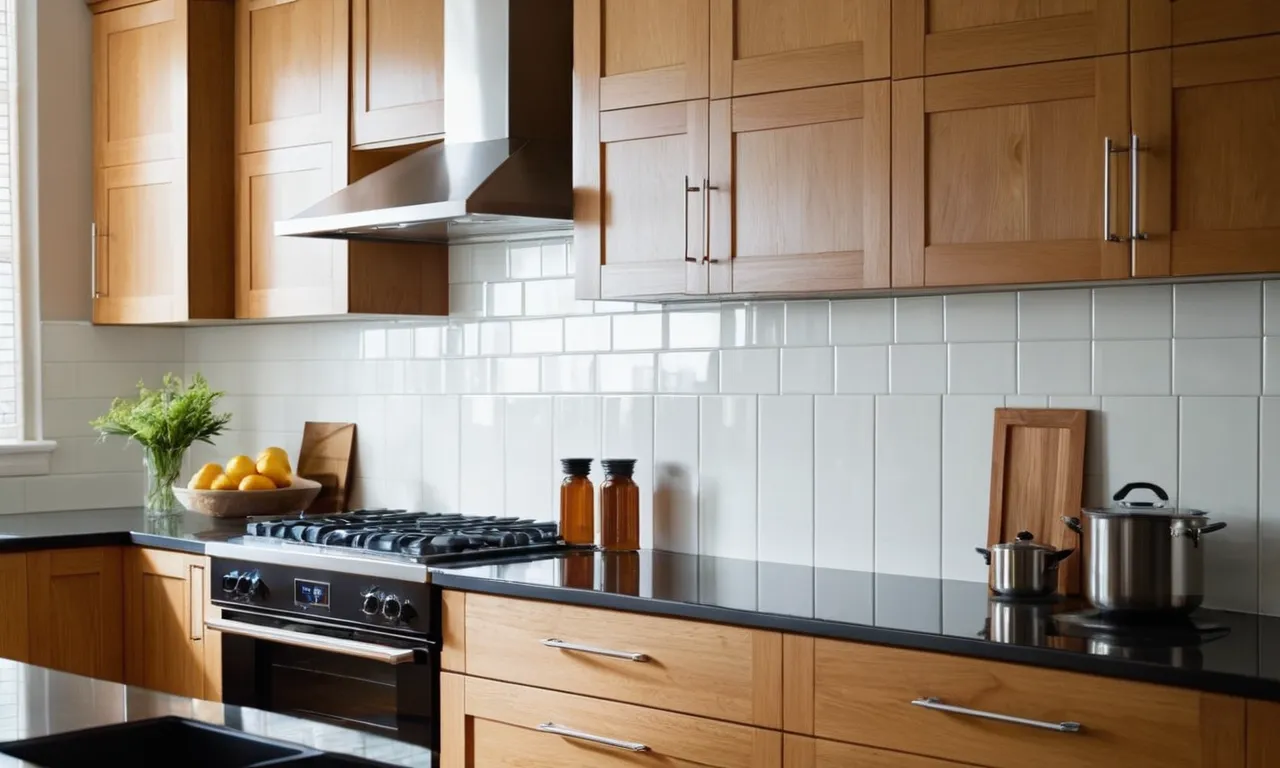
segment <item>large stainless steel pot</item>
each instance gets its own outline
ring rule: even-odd
[[[1203,602],[1203,559],[1202,536],[1227,527],[1225,522],[1210,523],[1206,512],[1199,510],[1167,507],[1168,494],[1156,484],[1139,482],[1127,484],[1114,495],[1115,507],[1083,509],[1088,522],[1083,526],[1078,518],[1063,517],[1063,522],[1083,537],[1088,562],[1085,578],[1085,594],[1090,603],[1102,611],[1118,613],[1185,613],[1193,610]],[[1130,492],[1139,489],[1151,490],[1157,498],[1156,502],[1126,501]]]

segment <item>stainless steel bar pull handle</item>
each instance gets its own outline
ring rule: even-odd
[[[263,641],[382,662],[394,665],[412,662],[414,658],[414,649],[402,649],[340,638],[336,638],[217,618],[211,618],[204,621],[206,629]]]
[[[91,298],[95,299],[100,298],[97,282],[97,252],[98,234],[96,222],[91,222]]]
[[[538,731],[544,732],[612,747],[633,752],[644,752],[649,751],[649,747],[643,743],[626,741],[592,734],[564,727],[552,722],[545,722],[536,726]]]
[[[1035,720],[997,713],[944,704],[937,697],[928,697],[910,701],[912,705],[934,710],[1038,728],[1066,733],[1079,733],[1082,729],[1082,724],[1073,721],[1055,722]]]
[[[1139,231],[1139,205],[1140,193],[1139,170],[1139,157],[1140,147],[1138,134],[1131,134],[1128,150],[1130,161],[1130,221],[1129,232],[1131,252],[1131,270],[1136,270],[1137,241],[1148,239],[1148,233]]]
[[[709,263],[720,263],[720,259],[710,257],[710,241],[711,191],[720,190],[719,186],[711,184],[709,178],[704,177],[703,182],[705,202],[704,221],[704,262]]]
[[[620,651],[572,643],[556,638],[546,638],[541,641],[544,646],[564,650],[629,660],[635,662],[646,662],[651,659],[647,654],[634,652]]]
[[[685,241],[684,262],[698,263],[701,259],[689,256],[689,234],[688,230],[689,216],[689,208],[688,197],[690,193],[703,191],[701,187],[694,185],[690,185],[689,175],[685,175],[684,180],[684,225]],[[705,252],[703,257],[705,260]]]
[[[1117,149],[1111,137],[1105,137],[1104,142],[1103,195],[1103,228],[1104,240],[1111,242],[1121,242],[1125,239],[1117,235],[1112,231],[1111,189],[1112,175],[1111,177],[1112,156],[1119,152],[1123,152],[1124,148]]]

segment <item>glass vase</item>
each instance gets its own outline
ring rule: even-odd
[[[144,462],[146,481],[144,505],[147,513],[153,515],[168,515],[184,511],[173,492],[173,486],[178,482],[181,475],[185,451],[146,449],[144,455]]]

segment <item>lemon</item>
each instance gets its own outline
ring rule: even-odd
[[[212,482],[210,486],[210,490],[220,491],[237,490],[238,484],[225,474],[219,474]]]
[[[225,471],[226,476],[234,483],[239,484],[245,477],[256,473],[255,463],[249,457],[242,455],[237,455],[228,461]]]
[[[257,463],[256,468],[259,475],[269,478],[277,488],[285,488],[291,486],[291,469],[288,464],[287,460],[283,460],[275,455],[268,455],[264,454]]]
[[[188,485],[188,488],[198,490],[210,490],[214,480],[223,473],[222,467],[215,463],[207,463],[193,475]]]
[[[283,448],[272,446],[261,451],[257,457],[257,463],[261,463],[266,458],[271,457],[284,464],[291,471],[290,463],[288,454]]]
[[[239,485],[239,491],[275,490],[275,486],[271,479],[262,475],[252,474],[244,477]]]

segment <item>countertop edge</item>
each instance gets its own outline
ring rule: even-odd
[[[697,620],[799,634],[1014,663],[1249,698],[1280,702],[1280,682],[1228,673],[1178,669],[1162,665],[1094,656],[1048,648],[1035,648],[960,637],[786,615],[544,585],[518,583],[432,569],[432,582],[441,588]]]
[[[17,535],[0,539],[0,554],[60,549],[132,545],[202,555],[206,553],[206,542],[132,531],[116,531],[38,535]]]

